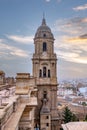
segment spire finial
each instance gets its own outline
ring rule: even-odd
[[[42,25],[46,25],[45,15],[43,11],[43,14]]]
[[[45,13],[43,11],[43,19],[45,19]]]

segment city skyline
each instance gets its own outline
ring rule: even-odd
[[[58,69],[57,70],[58,78],[59,80],[64,79],[85,78],[87,78],[87,72],[86,74],[87,68],[87,15],[86,17],[87,10],[87,4],[86,0],[79,0],[75,1],[71,0],[37,0],[37,2],[34,0],[31,1],[27,0],[14,0],[16,1],[8,0],[0,0],[0,18],[1,16],[0,25],[0,70],[6,71],[5,72],[7,76],[14,76],[19,72],[27,72],[32,74],[32,56],[34,52],[34,43],[33,39],[35,35],[37,29],[41,24],[43,16],[43,12],[44,12],[47,25],[50,27],[53,34],[55,38],[54,49],[54,50],[57,55],[58,61],[57,65]]]

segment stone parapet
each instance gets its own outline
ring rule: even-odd
[[[56,59],[57,60],[56,54],[51,54],[47,53],[45,57],[45,53],[44,52],[42,56],[42,52],[40,56],[40,54],[35,55],[37,54],[33,54],[33,56],[32,60],[40,60],[38,59],[42,60],[46,59],[47,60],[51,59],[49,60],[55,60]]]
[[[34,77],[30,76],[30,74],[28,73],[17,73],[16,80],[16,90],[15,94],[19,95],[17,94],[22,95],[28,95],[29,92],[31,88],[33,88],[36,86],[36,82]]]
[[[30,78],[30,74],[28,73],[17,73],[16,79],[26,78]]]
[[[53,85],[57,85],[57,78],[37,78],[37,85],[47,85],[45,84],[50,85],[48,84]]]
[[[12,113],[16,111],[18,106],[19,100],[19,96],[15,96],[14,99],[13,97],[11,101],[10,98],[8,103],[2,103],[0,107],[0,128],[1,130],[5,130],[5,126],[8,121],[8,120],[12,114]],[[6,130],[7,130],[7,129],[6,128]]]

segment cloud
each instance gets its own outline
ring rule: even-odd
[[[52,0],[45,0],[46,2],[50,2]],[[62,2],[60,1],[62,0],[57,0],[58,3]]]
[[[52,0],[45,0],[46,2],[50,2]]]
[[[0,42],[0,57],[7,57],[11,56],[10,57],[14,56],[21,57],[25,57],[23,58],[29,57],[29,53],[26,51],[16,47],[8,45],[2,42]]]
[[[16,50],[12,51],[11,50],[10,54],[15,56],[24,57],[29,57],[28,53],[26,51],[19,49]]]
[[[85,5],[78,6],[73,8],[73,10],[77,11],[86,10],[87,8],[87,4],[83,4]]]
[[[85,35],[81,35],[80,38],[82,39],[86,39],[87,41],[87,34],[83,34]]]
[[[24,44],[29,44],[33,43],[33,36],[24,36],[12,35],[6,35],[7,38],[16,42]]]
[[[68,50],[68,52],[62,51],[57,51],[56,54],[57,52],[58,58],[61,58],[65,60],[66,61],[77,63],[83,64],[87,64],[87,56],[83,57],[82,57],[77,53],[73,52],[69,52]]]
[[[82,17],[81,22],[86,23],[87,23],[87,18],[83,18]]]
[[[78,35],[76,36],[83,34],[81,33],[86,33],[87,31],[87,17],[74,17],[70,19],[64,19],[56,20],[56,22],[55,22],[53,30],[56,32],[59,32],[60,34],[60,32],[65,34],[66,35],[67,33],[68,36],[72,35],[70,36],[74,36]]]
[[[64,60],[67,61],[74,63],[85,64],[87,64],[87,17],[73,17],[75,18],[67,19],[62,19],[58,20],[55,22],[55,26],[54,31],[58,33],[58,37],[56,34],[56,41],[55,48],[59,58]]]
[[[59,3],[63,0],[57,0],[58,4]]]
[[[77,46],[78,44],[80,48],[82,44],[83,46],[84,44],[84,50],[87,46],[87,34],[83,34],[83,35],[78,36],[80,37],[70,37],[72,38],[69,37],[65,39],[66,44],[67,43],[72,43],[70,44]]]
[[[73,37],[67,36],[56,37],[56,40],[55,47],[58,57],[59,58],[64,60],[67,61],[75,63],[83,64],[87,64],[87,35],[85,34],[81,35],[77,37]]]
[[[4,39],[0,39],[0,43],[6,41]]]

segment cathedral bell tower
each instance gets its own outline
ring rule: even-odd
[[[35,52],[33,55],[32,61],[33,65],[33,76],[36,77],[36,81],[38,92],[38,105],[36,113],[36,117],[39,122],[40,128],[42,130],[44,127],[46,130],[46,127],[48,128],[47,130],[51,130],[53,129],[52,126],[53,123],[57,117],[57,84],[58,86],[57,79],[57,58],[55,53],[54,52],[54,37],[52,33],[50,28],[47,26],[45,18],[43,18],[42,21],[42,23],[37,30],[34,38]],[[43,115],[49,118],[49,121],[44,123],[44,119],[42,122],[41,120]]]

